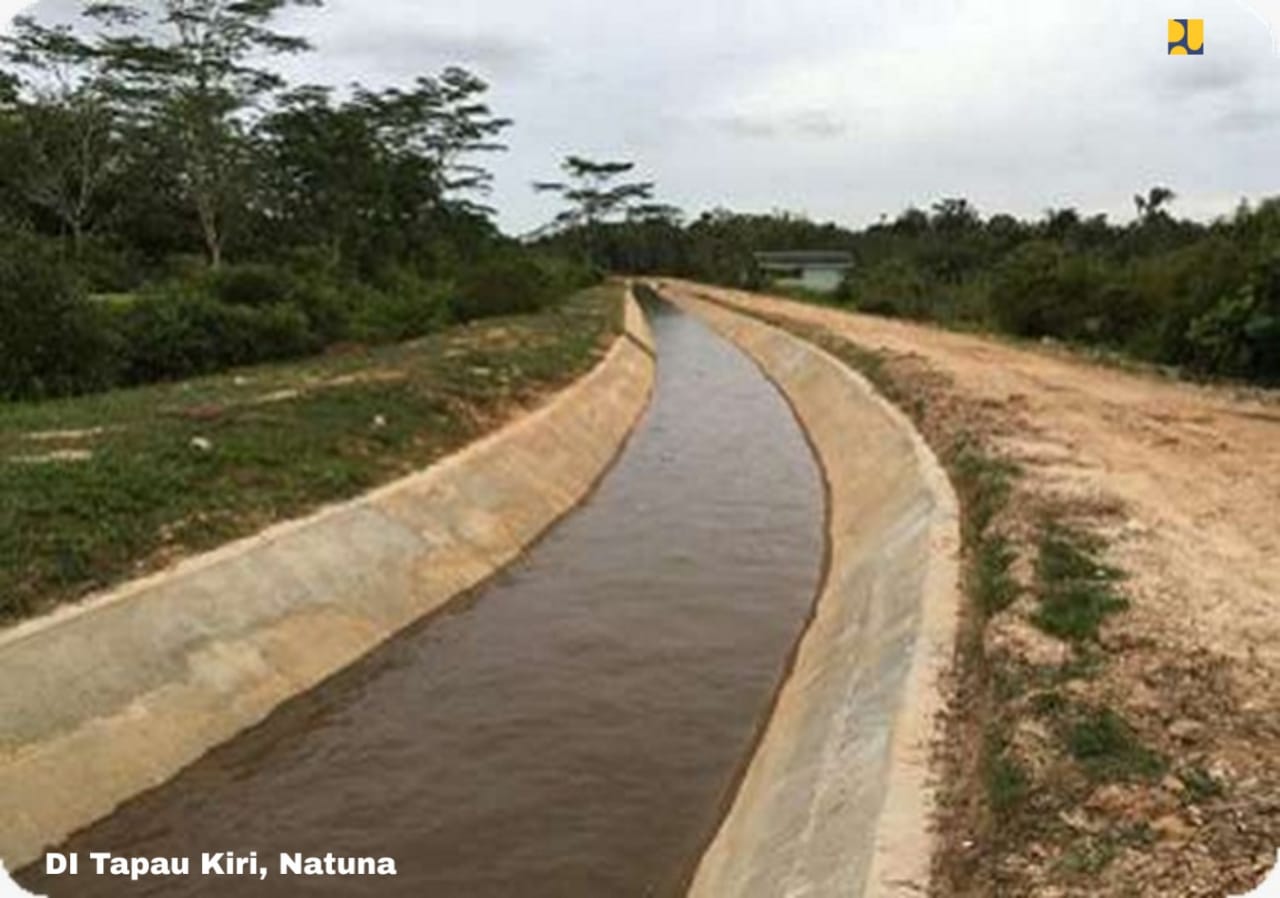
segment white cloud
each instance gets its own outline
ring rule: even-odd
[[[0,0],[0,34],[5,31],[13,18],[15,16],[25,8],[32,5],[32,0]]]
[[[1268,30],[1254,9],[1280,0],[1197,0],[1190,14],[1185,0],[907,0],[892,4],[853,0],[648,0],[643,4],[601,4],[593,0],[330,0],[323,10],[298,11],[292,24],[315,38],[319,52],[290,64],[297,76],[336,83],[400,81],[455,61],[474,67],[493,82],[493,106],[516,121],[507,155],[490,160],[498,176],[495,202],[509,231],[529,229],[553,215],[552,200],[534,195],[528,183],[554,174],[559,158],[570,152],[635,159],[670,200],[692,211],[718,204],[751,209],[788,208],[859,223],[946,195],[966,195],[985,210],[1035,214],[1053,204],[1128,216],[1132,194],[1159,181],[1178,190],[1180,210],[1199,215],[1226,214],[1240,197],[1275,191],[1272,156],[1280,124],[1280,66]],[[1165,19],[1193,14],[1206,20],[1205,56],[1167,57]],[[39,9],[68,9],[75,0],[43,0]]]

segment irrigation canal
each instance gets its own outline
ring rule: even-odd
[[[614,898],[675,895],[715,828],[809,613],[820,577],[824,547],[822,486],[816,463],[786,403],[748,359],[696,320],[664,304],[648,306],[660,357],[654,400],[620,458],[591,497],[518,562],[481,590],[405,632],[358,664],[278,710],[266,722],[214,751],[166,785],[136,799],[57,850],[81,854],[80,875],[52,877],[33,867],[20,878],[27,887],[51,898],[109,896],[406,896],[440,898]],[[394,857],[395,878],[281,876],[279,854]],[[192,875],[131,880],[94,876],[86,868],[90,851],[151,858],[192,858]],[[268,877],[200,876],[201,852],[256,853]]]

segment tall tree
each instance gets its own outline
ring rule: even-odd
[[[483,208],[469,198],[487,191],[491,174],[473,159],[473,154],[504,149],[495,139],[511,122],[493,115],[479,97],[488,86],[462,69],[448,69],[439,77],[420,77],[411,90],[391,89],[375,92],[357,87],[351,99],[335,105],[330,90],[317,87],[302,88],[284,95],[278,109],[260,124],[266,153],[265,180],[270,186],[270,209],[301,242],[326,245],[332,262],[341,263],[379,243],[387,250],[397,243],[431,243],[431,229],[445,230],[469,215],[479,215]]]
[[[289,6],[319,6],[322,0],[123,0],[90,4],[85,14],[103,25],[107,33],[100,46],[112,74],[118,77],[153,137],[167,143],[183,189],[197,217],[210,264],[216,267],[222,262],[229,214],[236,204],[251,157],[246,125],[262,99],[283,87],[283,78],[260,63],[264,57],[305,51],[311,47],[304,39],[275,31],[271,24],[279,12]]]
[[[507,147],[498,141],[499,135],[513,124],[511,119],[495,116],[481,97],[489,90],[486,82],[461,67],[449,67],[438,77],[419,77],[411,90],[392,88],[377,92],[357,89],[355,103],[363,111],[386,146],[397,156],[419,158],[430,164],[432,183],[440,197],[466,208],[473,208],[467,194],[487,194],[492,181],[492,173],[471,159],[475,154],[504,151]]]
[[[70,235],[76,257],[80,255],[83,239],[92,222],[103,183],[119,160],[118,116],[101,57],[92,46],[75,35],[69,26],[43,26],[27,16],[16,19],[11,33],[0,38],[0,58],[16,70],[9,75],[9,102],[0,101],[6,107],[6,127],[0,139],[8,139],[5,156],[18,193],[28,202],[54,215],[63,231]]]
[[[551,227],[563,231],[579,231],[586,236],[585,254],[596,260],[600,244],[600,225],[626,210],[634,203],[651,200],[655,185],[651,182],[631,181],[618,182],[618,178],[634,170],[636,163],[615,161],[595,161],[577,156],[568,156],[560,166],[567,179],[562,181],[536,182],[533,188],[539,192],[559,194],[569,206],[558,214]]]
[[[1134,196],[1134,200],[1140,221],[1149,222],[1165,213],[1163,208],[1176,198],[1176,193],[1167,187],[1155,186],[1150,189],[1145,197],[1140,194]]]

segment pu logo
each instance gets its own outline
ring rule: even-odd
[[[1204,19],[1170,19],[1168,23],[1168,55],[1204,55]]]

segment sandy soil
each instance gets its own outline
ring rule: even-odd
[[[865,346],[922,358],[965,392],[987,404],[1013,410],[1033,429],[1003,447],[1051,489],[1120,502],[1129,522],[1117,559],[1130,574],[1136,612],[1165,637],[1241,660],[1252,658],[1280,672],[1280,396],[1177,383],[1065,357],[1063,353],[1022,348],[985,338],[728,291],[715,294],[760,310],[823,326]]]
[[[1099,365],[1058,348],[1029,346],[738,292],[684,284],[683,288],[768,317],[822,328],[946,383],[947,401],[966,409],[969,419],[991,423],[988,441],[1022,468],[1019,489],[1106,510],[1097,520],[1110,542],[1107,559],[1124,571],[1131,609],[1106,628],[1112,662],[1084,696],[1120,707],[1171,761],[1170,771],[1207,768],[1227,788],[1222,796],[1197,802],[1170,775],[1163,783],[1098,789],[1083,807],[1062,812],[1072,827],[1086,834],[1140,821],[1155,843],[1128,848],[1083,892],[1055,872],[1055,846],[1030,844],[997,859],[986,887],[969,883],[968,894],[1101,894],[1224,895],[1223,883],[1253,883],[1272,863],[1280,836],[1280,393],[1193,385],[1147,373]]]

